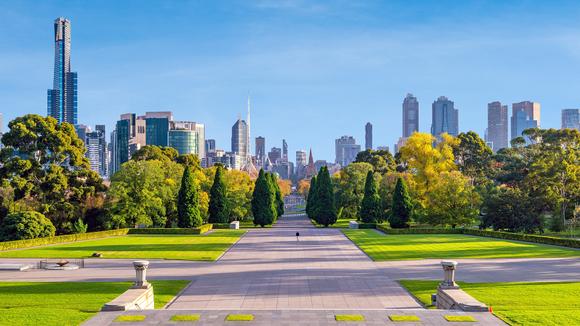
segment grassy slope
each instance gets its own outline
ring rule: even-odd
[[[371,230],[344,230],[345,234],[374,260],[396,260],[442,258],[519,258],[573,257],[580,257],[580,250],[530,243],[517,242],[508,240],[452,234],[387,235]]]
[[[215,260],[242,235],[244,231],[217,230],[205,235],[132,235],[58,245],[19,250],[0,252],[0,258],[88,258],[95,252],[103,252],[103,258],[167,259],[200,260]]]
[[[460,283],[461,288],[480,301],[492,307],[495,314],[512,325],[580,325],[580,282],[544,283]],[[430,305],[430,295],[435,292],[439,281],[404,280],[400,283],[426,305]]]
[[[77,325],[86,320],[99,311],[104,304],[112,300],[132,286],[130,282],[72,282],[66,283],[0,282],[0,325]],[[173,298],[190,281],[152,281],[154,287],[156,308],[161,308]]]

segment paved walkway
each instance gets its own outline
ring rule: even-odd
[[[250,231],[235,245],[202,277],[197,278],[168,308],[173,309],[368,309],[379,309],[390,308],[395,309],[416,308],[421,307],[400,285],[378,270],[373,262],[338,230],[314,228],[304,216],[284,217],[274,228]],[[295,236],[296,232],[300,233],[299,239]]]

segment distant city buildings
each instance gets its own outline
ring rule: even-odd
[[[419,103],[416,97],[409,93],[405,98],[402,105],[402,125],[403,133],[402,137],[407,138],[411,136],[413,132],[417,132],[419,129]]]
[[[489,144],[493,151],[496,152],[501,149],[508,147],[508,109],[507,105],[502,105],[500,101],[495,101],[488,104],[487,113],[488,118],[485,141]]]
[[[512,104],[511,129],[511,139],[513,139],[522,136],[523,131],[527,129],[540,127],[540,104],[536,102],[526,101],[521,102]]]
[[[107,150],[106,133],[106,129],[105,125],[95,125],[95,131],[86,133],[85,140],[84,138],[86,149],[86,155],[88,159],[92,170],[96,172],[100,175],[104,177],[108,177],[108,157]]]
[[[214,153],[216,150],[216,143],[215,139],[207,139],[205,142],[205,149],[206,155],[210,153]]]
[[[263,137],[259,136],[255,138],[255,152],[257,164],[259,166],[263,166],[265,162],[266,154],[266,141],[265,137]]]
[[[232,127],[231,144],[231,152],[243,157],[248,157],[249,153],[248,132],[248,126],[245,120],[239,118]]]
[[[357,145],[354,137],[350,136],[343,136],[340,138],[335,140],[335,163],[340,165],[340,166],[344,167],[351,163],[355,160],[357,155],[361,150],[360,145]]]
[[[563,109],[561,115],[561,128],[564,129],[573,129],[580,130],[580,109]],[[0,130],[0,135],[1,133],[1,128]]]
[[[458,114],[458,110],[454,106],[454,102],[449,100],[446,96],[440,96],[432,105],[432,119],[431,134],[439,138],[442,133],[447,133],[453,136],[457,136],[459,133]]]
[[[53,88],[47,91],[47,115],[53,117],[59,122],[66,122],[77,125],[78,98],[78,77],[76,72],[71,72],[71,25],[69,20],[64,18],[57,18],[54,23],[54,31],[55,51],[53,81]]]
[[[367,122],[365,126],[365,149],[372,149],[373,147],[373,127],[371,123],[369,122]]]
[[[164,147],[169,146],[169,134],[170,124],[173,120],[173,116],[171,112],[167,111],[161,112],[146,112],[145,116],[146,134],[146,144],[149,145],[161,146]]]

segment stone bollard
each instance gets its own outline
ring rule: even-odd
[[[441,264],[443,268],[444,272],[444,281],[439,284],[439,288],[446,289],[456,289],[460,287],[455,283],[455,273],[456,267],[458,263],[454,261],[441,261]]]
[[[141,260],[143,261],[134,261],[133,264],[134,267],[136,272],[136,279],[134,285],[131,287],[134,289],[147,289],[151,287],[151,284],[147,282],[146,277],[146,269],[147,271],[149,265],[149,261]]]

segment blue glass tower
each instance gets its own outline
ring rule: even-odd
[[[70,20],[63,18],[57,18],[54,23],[55,47],[55,57],[53,83],[53,88],[47,91],[47,115],[55,118],[59,122],[67,122],[76,125],[77,123],[78,100],[77,73],[71,71],[70,57],[71,39],[71,31]]]

